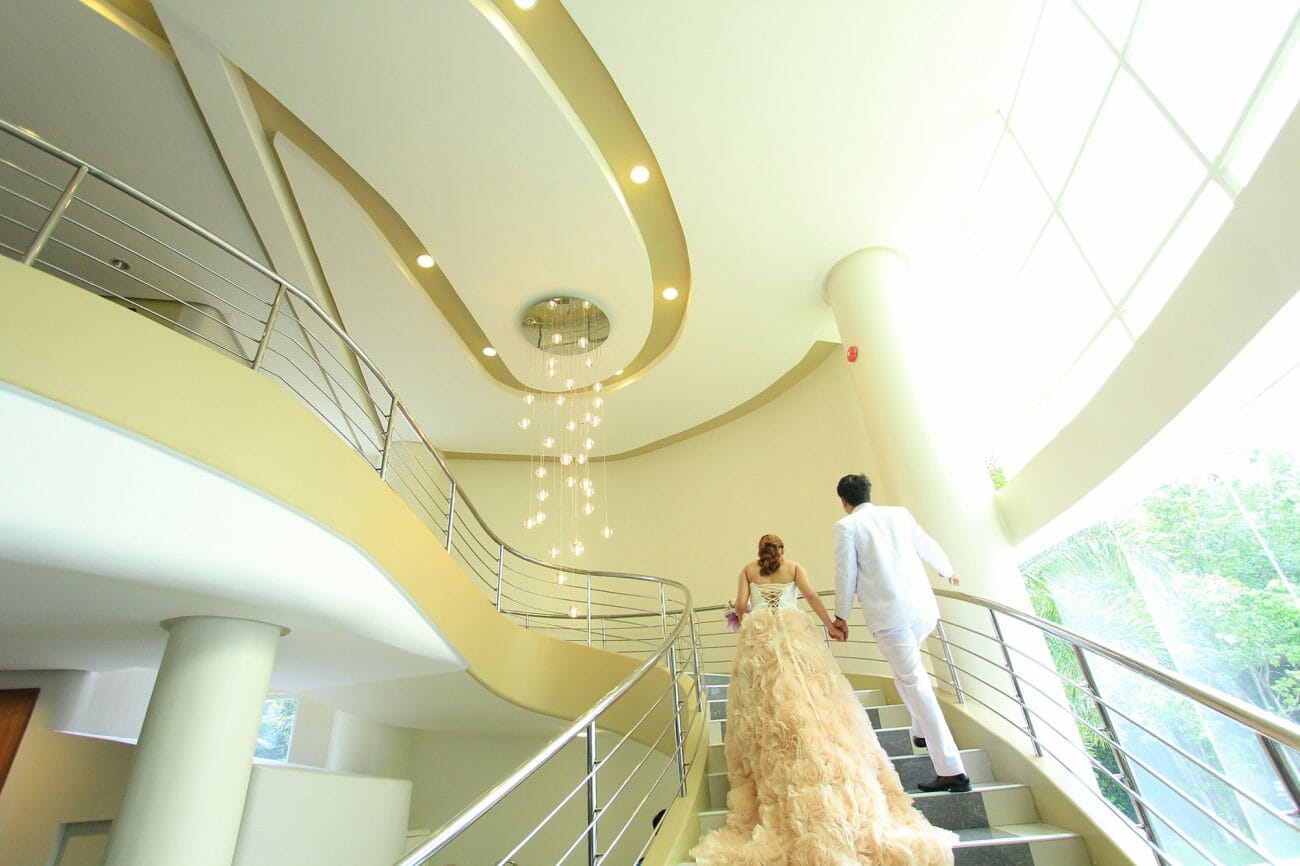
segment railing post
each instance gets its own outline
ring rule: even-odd
[[[388,458],[396,416],[397,399],[395,393],[391,396],[387,427],[383,433],[382,446],[380,456],[380,464],[378,470],[381,480],[386,480],[386,471],[388,463]]]
[[[597,799],[596,771],[600,763],[597,758],[596,727],[594,718],[586,727],[586,764],[588,776],[587,783],[587,814],[589,827],[587,832],[588,866],[596,866],[598,859],[598,849],[597,822],[599,811]]]
[[[700,647],[698,637],[696,612],[692,608],[689,620],[693,670],[696,698],[696,711],[703,711],[703,696],[705,687],[702,681],[701,672]]]
[[[445,544],[446,551],[450,552],[452,548],[452,543],[455,511],[456,493],[456,484],[452,481],[448,503],[447,522]]]
[[[253,371],[258,371],[262,365],[265,352],[269,343],[286,291],[285,283],[281,283],[274,298],[263,333],[260,339],[251,367]]]
[[[945,659],[950,675],[950,681],[954,688],[958,703],[965,703],[965,698],[959,675],[953,659],[950,645],[947,638],[943,622],[939,621],[937,625],[938,634],[942,645]]]
[[[995,611],[989,607],[991,623],[1006,663],[1006,670],[1008,674],[1025,718],[1027,728],[1026,732],[1030,739],[1036,756],[1042,757],[1043,753],[1037,737],[1030,712],[1020,685],[1018,676],[1014,670],[1010,653],[1006,643]]]
[[[1120,745],[1120,740],[1107,706],[1100,700],[1100,692],[1083,649],[1077,645],[1071,644],[1079,668],[1111,744],[1111,751],[1128,786],[1133,795],[1138,794],[1138,786],[1125,752]],[[1136,811],[1148,840],[1156,847],[1159,843],[1144,803],[1136,796],[1130,796],[1130,800]],[[1156,851],[1156,858],[1162,866],[1168,862]]]
[[[662,633],[665,637],[668,632],[667,624],[666,599],[663,584],[659,584],[661,624]]]
[[[680,789],[680,794],[683,798],[687,796],[686,771],[684,756],[684,749],[680,693],[677,669],[677,657],[676,642],[675,639],[668,649],[668,665],[671,682],[674,718],[673,722],[677,761],[679,773]]]
[[[602,618],[601,635],[601,643],[602,649],[607,649],[607,632],[606,628],[608,619]]]
[[[25,265],[31,265],[37,258],[52,235],[58,223],[71,203],[79,186],[84,179],[88,171],[88,166],[84,164],[78,166],[74,174],[38,231],[21,261]]]
[[[590,573],[586,574],[586,614],[587,644],[590,648],[592,644],[592,577]]]
[[[499,543],[498,550],[495,598],[494,606],[497,612],[500,612],[501,608],[503,577],[504,549],[504,545]]]
[[[1291,814],[1295,815],[1300,814],[1300,782],[1296,778],[1291,766],[1281,748],[1275,741],[1261,733],[1256,733],[1257,737],[1276,774],[1291,798],[1295,808]]]

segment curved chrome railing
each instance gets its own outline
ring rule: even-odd
[[[958,702],[976,702],[1025,736],[1037,756],[1050,758],[1120,818],[1161,864],[1293,863],[1300,852],[1300,760],[1300,726],[1159,666],[1141,661],[1073,630],[1003,604],[956,591],[937,589],[936,594],[950,601],[936,631],[939,652],[921,651],[933,661],[936,683],[953,691]],[[1198,716],[1212,715],[1205,728],[1235,739],[1238,759],[1252,758],[1271,780],[1270,790],[1255,790],[1214,759],[1193,749],[1146,716],[1163,695],[1185,703]],[[724,670],[734,652],[735,636],[722,620],[723,605],[696,607],[705,670]],[[830,644],[844,667],[860,666],[860,672],[890,676],[889,667],[861,626],[845,644]],[[1140,677],[1149,701],[1141,706],[1123,705],[1102,686],[1121,677]],[[1013,623],[1023,632],[1010,641],[1004,634]],[[1239,751],[1243,739],[1255,749],[1253,756]],[[1061,730],[1063,719],[1076,725],[1079,733]],[[1086,738],[1101,748],[1089,751],[1082,742]],[[1065,652],[1050,654],[1049,641]]]
[[[570,745],[585,737],[589,769],[575,790],[587,790],[587,821],[560,863],[585,842],[582,854],[590,864],[623,859],[648,845],[652,829],[646,810],[683,791],[692,755],[686,754],[686,741],[704,706],[698,683],[699,656],[689,590],[678,582],[654,577],[571,567],[537,559],[510,546],[487,524],[388,379],[338,322],[328,297],[317,298],[200,225],[105,172],[5,120],[0,123],[0,251],[145,315],[281,383],[343,440],[417,513],[505,616],[554,637],[645,658],[634,672],[525,764],[402,862],[414,864],[441,850]],[[494,837],[506,860],[528,850],[541,825],[512,848]],[[599,751],[602,721],[623,734],[603,755]],[[554,830],[573,794],[569,794],[542,821]],[[634,753],[642,758],[623,775],[614,776],[620,762]],[[623,717],[634,717],[630,705],[647,708],[630,728]],[[597,798],[597,777],[613,795]],[[649,692],[659,671],[663,688]]]

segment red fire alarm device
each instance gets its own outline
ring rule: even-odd
[[[847,350],[846,355],[848,362],[852,363],[855,362],[858,356],[858,348],[854,345],[850,345]]]

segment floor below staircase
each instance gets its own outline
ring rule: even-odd
[[[915,786],[935,776],[929,755],[912,745],[906,707],[887,704],[883,690],[862,690],[857,694],[883,747],[891,757],[905,788],[913,795],[915,806],[935,825],[955,832],[960,838],[954,850],[956,866],[1091,866],[1086,847],[1080,835],[1040,822],[1032,794],[1027,785],[995,779],[987,753],[982,749],[962,749],[962,757],[974,787],[969,793],[921,793]],[[711,714],[711,742],[708,760],[709,808],[699,814],[701,835],[725,824],[728,785],[724,747],[729,676],[706,674]]]

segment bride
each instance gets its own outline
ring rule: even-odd
[[[759,558],[740,573],[736,609],[741,622],[729,693],[725,748],[730,788],[726,826],[704,837],[691,853],[699,866],[779,866],[951,866],[953,835],[930,824],[913,806],[853,690],[838,668],[810,617],[798,610],[795,590],[801,593],[833,637],[840,637],[801,565],[785,559],[783,541],[770,533],[759,540]],[[754,613],[744,615],[753,591]]]

